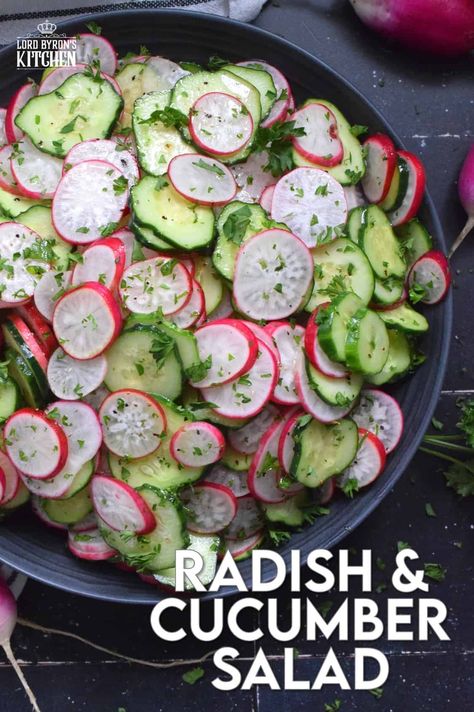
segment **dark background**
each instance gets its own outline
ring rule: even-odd
[[[370,712],[424,712],[467,711],[474,707],[473,532],[472,499],[461,501],[446,485],[439,462],[419,454],[391,493],[378,508],[342,545],[353,550],[354,562],[363,548],[370,548],[380,560],[373,579],[388,588],[373,595],[383,610],[387,597],[399,594],[389,585],[398,541],[405,541],[418,551],[422,562],[437,562],[447,569],[445,581],[431,585],[431,595],[442,599],[449,608],[448,630],[451,642],[403,643],[380,640],[373,644],[388,656],[391,672],[380,700],[367,692],[342,692],[328,688],[320,692],[273,692],[262,686],[250,692],[219,693],[210,683],[217,671],[211,662],[203,664],[205,676],[192,687],[181,680],[186,667],[156,670],[122,662],[70,640],[18,627],[13,638],[13,647],[44,712],[83,710],[90,712],[165,712],[178,710],[279,710],[285,707],[306,711],[325,712],[325,704],[341,700],[340,709]],[[474,95],[473,87],[474,57],[454,61],[436,60],[395,48],[363,28],[345,0],[280,0],[268,3],[255,24],[291,40],[329,64],[351,82],[383,112],[408,147],[422,158],[427,170],[429,188],[450,244],[466,218],[457,201],[456,181],[461,163],[473,139]],[[151,633],[148,607],[132,607],[75,597],[29,580],[20,602],[20,615],[43,624],[78,633],[102,645],[136,657],[163,662],[195,659],[224,644],[234,645],[242,652],[241,670],[247,670],[257,647],[228,638],[209,645],[188,639],[178,644],[163,644]],[[455,309],[451,358],[436,416],[444,425],[444,432],[452,432],[458,419],[457,399],[473,393],[473,378],[470,298],[474,251],[468,241],[453,261]],[[30,707],[11,668],[3,660],[0,664],[0,711],[27,712]],[[312,681],[327,651],[328,642],[306,643],[303,638],[288,644],[297,647],[296,676]],[[267,635],[261,643],[282,683],[282,646]],[[330,641],[351,680],[353,644]],[[279,592],[283,625],[290,620],[284,607],[291,597],[286,588]],[[321,596],[317,603],[336,607],[344,595]],[[437,516],[426,516],[426,503],[431,504]],[[210,608],[205,605],[203,618],[211,623]],[[350,591],[351,600],[360,593],[356,585]]]

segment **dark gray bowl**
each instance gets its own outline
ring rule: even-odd
[[[290,80],[298,101],[310,96],[322,96],[332,101],[355,123],[368,125],[371,131],[381,131],[390,134],[400,148],[403,144],[380,113],[348,82],[319,60],[290,43],[255,27],[203,14],[172,11],[150,11],[145,10],[95,15],[61,24],[60,31],[72,35],[85,29],[84,23],[93,20],[102,26],[104,34],[122,55],[128,51],[137,51],[143,44],[156,54],[161,54],[176,60],[206,61],[210,55],[217,54],[232,60],[261,58],[279,67]],[[395,484],[413,457],[435,409],[447,362],[452,320],[452,299],[450,295],[441,305],[425,310],[431,327],[422,346],[429,358],[413,377],[391,389],[401,404],[405,417],[405,432],[399,447],[389,458],[385,472],[371,487],[351,501],[340,499],[332,505],[330,514],[294,536],[280,551],[288,563],[291,548],[299,549],[305,557],[312,548],[332,548],[369,515]],[[42,525],[26,509],[0,525],[0,559],[37,580],[71,592],[111,601],[135,603],[155,603],[162,595],[159,590],[140,581],[137,576],[124,573],[109,565],[80,561],[67,552],[63,536]],[[26,80],[26,74],[16,69],[15,46],[10,46],[0,52],[0,106],[5,105],[16,88]],[[446,248],[439,221],[431,199],[426,195],[420,214],[442,250]],[[250,561],[241,563],[242,576],[250,585]]]

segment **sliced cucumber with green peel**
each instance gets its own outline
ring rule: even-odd
[[[95,460],[90,460],[85,463],[73,478],[66,494],[58,498],[58,500],[65,500],[71,498],[85,488],[86,488],[89,483],[91,478],[94,473],[96,466]]]
[[[311,500],[306,490],[303,490],[295,495],[290,497],[283,502],[270,504],[263,504],[262,508],[268,521],[274,523],[278,522],[286,525],[295,527],[303,525],[305,521],[305,509],[311,504]]]
[[[199,283],[204,293],[206,310],[208,317],[219,306],[224,294],[224,287],[221,280],[215,270],[210,257],[206,256],[194,256],[195,268],[195,278]]]
[[[157,525],[153,531],[145,535],[139,535],[126,531],[120,532],[114,530],[101,520],[99,526],[101,534],[109,546],[116,550],[124,562],[138,571],[155,573],[161,570],[173,567],[177,550],[187,548],[190,540],[185,528],[185,519],[182,505],[176,496],[169,492],[160,490],[149,485],[143,485],[137,490],[146,502],[156,517]]]
[[[62,240],[54,228],[51,217],[51,208],[41,205],[35,205],[19,215],[17,221],[33,230],[42,238],[50,242],[55,256],[55,269],[58,271],[67,271],[69,264],[69,258],[73,245]]]
[[[67,525],[73,525],[80,521],[90,513],[93,509],[92,503],[88,489],[84,488],[73,496],[67,499],[62,500],[56,499],[41,499],[41,505],[48,517],[55,522]]]
[[[183,250],[194,250],[204,248],[210,244],[214,235],[214,214],[211,207],[191,203],[174,190],[169,181],[163,177],[158,178],[150,176],[144,176],[131,190],[131,204],[134,218],[139,224],[149,228],[161,239],[173,246]]]
[[[352,369],[367,375],[379,373],[387,361],[389,350],[389,340],[386,326],[378,314],[370,309],[363,308],[354,313],[349,321],[346,339],[346,364]]]
[[[354,402],[357,398],[362,388],[363,382],[363,377],[357,373],[350,373],[347,377],[337,378],[327,376],[317,369],[307,360],[306,367],[309,381],[312,388],[322,400],[331,405],[344,407]]]
[[[164,91],[147,93],[137,99],[133,111],[133,127],[137,148],[138,161],[142,169],[147,173],[154,176],[159,176],[167,172],[169,163],[173,157],[187,153],[194,153],[195,149],[183,140],[181,133],[173,126],[167,126],[159,120],[151,118],[154,112],[163,110],[169,105],[171,91]]]
[[[175,251],[176,248],[156,235],[151,228],[143,226],[135,222],[131,222],[130,228],[133,232],[140,243],[149,248],[157,251],[166,253]]]
[[[2,423],[20,407],[21,399],[20,389],[16,382],[12,378],[8,378],[1,382],[0,383],[0,424]]]
[[[200,392],[188,385],[184,391],[182,401],[185,407],[191,411],[196,419],[208,421],[214,424],[233,429],[237,429],[248,423],[249,419],[241,419],[227,418],[218,414],[212,409],[211,405],[202,399]]]
[[[366,206],[358,206],[351,209],[348,216],[345,232],[346,232],[348,238],[354,242],[354,243],[359,244],[360,231],[361,229],[363,212],[366,210]]]
[[[5,359],[8,360],[8,372],[10,376],[17,385],[26,404],[31,407],[36,408],[41,408],[45,405],[46,399],[39,387],[33,371],[28,363],[23,356],[16,351],[7,348],[5,352]]]
[[[2,330],[6,346],[17,354],[22,357],[27,364],[34,377],[41,400],[45,399],[49,393],[49,387],[45,372],[40,365],[14,324],[8,318],[2,325]],[[13,374],[10,374],[14,380]]]
[[[217,563],[217,557],[219,549],[220,539],[219,535],[201,535],[190,533],[188,550],[197,552],[203,558],[203,568],[197,576],[202,585],[206,585],[210,584],[215,575]],[[161,571],[155,575],[156,580],[163,586],[174,589],[176,584],[176,569],[173,567]],[[185,576],[184,587],[186,591],[194,591],[194,587],[189,581]]]
[[[381,318],[389,328],[396,328],[409,333],[422,333],[428,331],[429,327],[429,323],[423,315],[416,311],[406,304],[403,304],[395,308],[378,312]]]
[[[248,470],[251,464],[252,459],[252,455],[247,455],[243,453],[240,453],[232,448],[230,445],[227,445],[224,453],[221,459],[221,462],[228,467],[239,472],[243,472]]]
[[[426,228],[417,217],[412,220],[395,228],[395,233],[401,243],[408,269],[417,261],[417,259],[433,248],[433,241],[431,236]]]
[[[329,358],[332,360],[344,363],[346,355],[345,348],[348,324],[350,319],[365,304],[358,296],[352,292],[348,292],[335,297],[331,304],[318,312],[318,338],[321,346]]]
[[[261,113],[261,120],[267,116],[276,100],[277,96],[277,92],[275,86],[272,76],[262,68],[237,65],[227,65],[223,68],[227,71],[232,73],[256,87],[260,95]]]
[[[358,443],[358,431],[356,423],[347,417],[334,424],[324,424],[312,419],[307,423],[297,427],[294,434],[295,444],[294,454],[290,469],[290,474],[307,487],[319,487],[329,478],[343,471],[352,461],[357,453]]]
[[[401,180],[401,175],[399,166],[398,162],[397,162],[388,193],[384,200],[378,206],[383,210],[387,212],[393,209],[398,201],[398,198]],[[405,181],[405,175],[403,176],[402,186]],[[408,180],[408,176],[406,176],[406,180]],[[405,185],[404,192],[406,189]]]
[[[172,400],[180,395],[182,387],[182,370],[174,349],[174,342],[157,326],[137,325],[124,331],[112,345],[106,353],[107,363],[107,371],[104,381],[107,388],[111,391],[119,390],[125,388],[131,388],[150,393],[158,393]]]
[[[378,304],[390,305],[395,303],[402,298],[404,291],[404,284],[402,280],[392,277],[390,277],[384,280],[377,278],[375,279],[374,292],[372,297],[372,301]]]
[[[393,229],[385,213],[378,206],[373,205],[366,208],[362,214],[362,220],[359,244],[367,257],[377,277],[381,279],[392,277],[404,278],[406,271],[406,264],[402,257],[400,244],[394,234]]]
[[[132,117],[134,110],[135,103],[142,95],[153,92],[159,92],[167,89],[166,85],[161,79],[158,73],[145,63],[135,63],[131,62],[124,67],[117,74],[115,78],[121,89],[124,102],[124,106],[122,114],[120,118],[120,125],[127,128],[132,126]]]
[[[315,282],[311,298],[305,307],[305,311],[311,311],[319,305],[329,300],[334,286],[340,289],[341,281],[346,290],[354,292],[364,304],[368,304],[372,297],[374,289],[374,275],[368,259],[359,247],[350,240],[345,238],[339,238],[328,243],[315,248],[311,250],[315,267],[314,272]]]
[[[402,377],[410,370],[412,359],[412,350],[409,341],[403,332],[395,329],[388,329],[389,345],[389,353],[388,358],[382,370],[378,373],[367,377],[366,380],[370,383],[378,386],[396,381]]]
[[[48,203],[21,197],[12,194],[6,191],[2,188],[0,188],[0,209],[4,214],[7,220],[6,221],[14,219],[31,208],[40,205],[50,205]]]
[[[22,108],[15,120],[16,125],[26,133],[36,147],[45,152],[63,158],[73,145],[81,141],[98,138],[109,138],[123,108],[124,103],[122,97],[116,92],[111,83],[96,76],[88,76],[85,72],[71,75],[60,87],[51,93],[35,96]]]

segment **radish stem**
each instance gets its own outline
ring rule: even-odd
[[[473,449],[469,447],[464,446],[451,442],[442,440],[435,437],[428,437],[430,436],[424,438],[424,442],[430,445],[434,445],[440,447],[466,453],[472,455],[473,453]]]
[[[451,247],[449,252],[448,257],[451,258],[455,251],[461,244],[465,238],[470,232],[474,227],[474,216],[471,216],[467,221],[464,227],[459,234]]]
[[[73,639],[100,651],[129,662],[154,668],[169,668],[186,665],[195,665],[203,662],[214,654],[215,651],[210,651],[200,658],[191,660],[178,660],[167,663],[157,663],[128,656],[109,649],[92,642],[76,634],[67,631],[46,627],[28,620],[22,618],[18,618],[17,623],[20,625],[49,634],[59,635]]]
[[[18,663],[13,653],[9,642],[4,642],[2,645],[4,651],[10,663],[14,669],[31,703],[32,707],[35,712],[41,712],[39,707],[35,696],[22,672],[21,668]]]

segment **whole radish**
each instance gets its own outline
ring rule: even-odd
[[[368,26],[386,36],[415,49],[445,56],[456,56],[474,49],[474,0],[350,0],[359,18]]]
[[[451,257],[464,239],[474,227],[474,143],[473,143],[465,159],[459,176],[458,185],[459,198],[468,216],[466,223],[454,242],[449,253],[449,257]]]
[[[0,577],[0,646],[3,648],[8,659],[14,669],[24,688],[35,712],[40,712],[36,699],[25,678],[22,671],[15,658],[10,645],[10,639],[17,622],[17,607],[15,598],[4,581]]]

